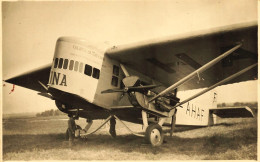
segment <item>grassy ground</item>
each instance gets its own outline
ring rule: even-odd
[[[121,124],[117,123],[117,133],[119,136],[114,140],[108,133],[109,126],[107,125],[95,134],[89,136],[86,141],[76,141],[75,146],[70,149],[64,135],[67,125],[66,117],[50,118],[36,118],[32,117],[28,118],[22,118],[15,118],[3,119],[3,160],[174,160],[200,160],[205,159],[209,160],[214,159],[214,160],[249,159],[257,160],[257,123],[256,119],[222,119],[219,124],[213,127],[196,128],[186,127],[180,127],[176,128],[175,133],[173,137],[169,137],[169,130],[165,128],[167,142],[160,147],[153,147],[145,143],[143,138],[129,134],[125,128]],[[130,127],[136,131],[141,131],[141,125],[130,124]],[[83,119],[76,122],[83,127],[85,122]],[[95,121],[92,127],[97,127],[102,121]]]

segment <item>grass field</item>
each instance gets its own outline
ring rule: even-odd
[[[173,137],[169,137],[168,129],[165,130],[166,134],[166,143],[159,147],[153,147],[145,143],[143,138],[129,134],[123,126],[117,122],[117,131],[118,137],[114,140],[108,133],[109,126],[107,125],[95,134],[89,136],[86,141],[76,141],[74,148],[68,148],[68,143],[65,139],[64,133],[67,127],[67,121],[65,116],[58,117],[35,117],[3,118],[3,160],[204,160],[202,159],[211,160],[257,160],[257,119],[221,119],[219,124],[213,127],[196,128],[186,127],[177,127]],[[141,131],[141,125],[130,124],[130,128],[136,131]],[[94,121],[92,130],[99,125],[102,121]],[[76,121],[80,126],[84,127],[85,120]]]

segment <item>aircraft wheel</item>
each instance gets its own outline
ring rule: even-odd
[[[160,146],[163,142],[164,136],[161,126],[158,124],[152,124],[148,126],[146,130],[146,140],[152,144],[152,146]]]

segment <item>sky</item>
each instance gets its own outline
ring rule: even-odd
[[[2,73],[3,80],[47,64],[51,63],[57,38],[61,36],[73,36],[80,37],[95,42],[110,44],[111,46],[158,38],[221,26],[232,24],[257,20],[257,0],[174,0],[170,1],[112,1],[108,2],[102,1],[82,1],[74,2],[70,1],[42,2],[2,2],[2,9]],[[12,84],[3,83],[3,113],[38,112],[48,109],[55,108],[54,101],[48,99],[37,95],[37,92],[16,86],[14,93],[8,94],[12,88]],[[255,92],[249,95],[255,95]]]

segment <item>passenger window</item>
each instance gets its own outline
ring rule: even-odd
[[[78,71],[78,67],[79,63],[78,61],[75,61],[74,71]]]
[[[72,60],[70,60],[69,70],[73,70],[74,61]]]
[[[81,74],[83,67],[83,63],[80,63],[79,67],[79,71]]]
[[[89,65],[85,64],[85,68],[84,73],[85,74],[89,76],[91,76],[92,72],[92,67]]]
[[[93,68],[93,73],[92,77],[98,79],[99,79],[100,74],[100,70],[95,68]]]
[[[112,76],[112,82],[111,83],[112,85],[117,87],[118,85],[118,78],[116,76]]]
[[[58,68],[60,68],[61,70],[63,63],[63,58],[60,58],[59,61]]]
[[[68,59],[66,59],[64,60],[63,69],[67,69],[68,65]]]
[[[58,64],[58,58],[55,58],[54,68],[57,68]]]
[[[113,65],[113,74],[117,76],[119,75],[119,67],[115,65]]]

